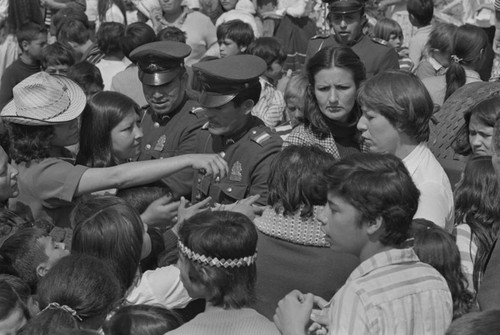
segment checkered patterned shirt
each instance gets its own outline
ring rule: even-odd
[[[393,249],[374,255],[362,263],[355,269],[347,280],[345,285],[338,291],[332,299],[332,306],[329,312],[329,334],[411,334],[415,335],[424,334],[444,334],[452,319],[453,306],[451,295],[445,280],[435,269],[428,265],[420,262],[413,249]]]

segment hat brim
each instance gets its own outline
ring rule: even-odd
[[[160,72],[151,73],[147,73],[139,69],[139,80],[144,84],[151,86],[160,86],[168,83],[175,79],[181,72],[181,68],[173,70]]]
[[[31,117],[19,116],[17,113],[17,109],[13,98],[5,107],[4,107],[0,114],[3,120],[18,124],[39,126],[37,125],[48,125],[62,123],[76,119],[84,110],[86,103],[86,97],[84,92],[80,87],[80,86],[70,79],[66,77],[58,75],[51,75],[55,78],[63,85],[67,86],[67,92],[70,102],[69,107],[58,115],[52,118],[45,120],[38,119],[35,117]]]
[[[215,108],[220,107],[228,103],[234,99],[238,93],[238,92],[230,94],[222,94],[210,92],[203,91],[200,96],[199,101],[200,105],[205,108]]]

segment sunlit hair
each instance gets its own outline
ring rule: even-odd
[[[320,50],[310,59],[306,65],[306,72],[309,83],[309,89],[306,94],[304,115],[306,125],[310,125],[313,131],[323,136],[327,136],[330,132],[326,121],[326,117],[322,114],[318,106],[314,92],[315,82],[315,77],[320,71],[334,68],[335,67],[347,70],[351,75],[356,87],[359,88],[362,82],[366,77],[365,67],[363,63],[350,47],[328,47]],[[361,113],[356,102],[353,108],[350,119],[356,121],[360,118]]]
[[[129,205],[124,200],[114,196],[92,196],[79,202],[71,213],[70,221],[73,228],[73,234],[71,248],[71,253],[82,253],[95,256],[103,260],[110,265],[119,279],[122,293],[123,294],[133,285],[139,266],[143,241],[144,227],[138,212]]]
[[[477,292],[484,269],[493,244],[495,242],[500,226],[500,190],[492,164],[490,156],[483,156],[481,157],[474,157],[467,163],[462,177],[455,190],[455,219],[457,223],[466,223],[471,229],[473,239],[477,245],[478,249],[474,262],[473,278],[474,288]]]
[[[114,4],[118,7],[124,18],[124,24],[127,25],[126,5],[124,0],[98,0],[97,2],[97,6],[98,16],[99,20],[104,23],[106,20],[106,13]]]
[[[272,163],[268,180],[269,190],[268,204],[274,208],[277,213],[284,209],[283,215],[293,215],[300,210],[301,217],[310,217],[313,213],[313,206],[322,205],[326,204],[326,185],[324,177],[324,170],[335,161],[333,157],[320,148],[312,146],[287,146],[277,155]]]
[[[224,259],[236,259],[251,256],[256,252],[257,232],[253,223],[245,215],[235,212],[217,211],[213,212],[207,211],[198,214],[185,221],[179,230],[179,240],[188,248],[197,254]],[[181,254],[187,263],[190,281],[202,284],[208,292],[205,299],[213,305],[228,309],[236,309],[251,306],[255,300],[256,267],[255,263],[250,265],[232,268],[218,267],[203,264],[189,259]]]
[[[300,73],[301,74],[296,74],[292,76],[288,82],[284,93],[284,97],[285,101],[292,98],[296,98],[303,103],[305,98],[306,93],[309,85],[308,78],[304,74]]]
[[[403,38],[403,34],[402,29],[398,22],[392,19],[388,18],[382,18],[378,20],[373,29],[373,37],[379,38],[389,42],[392,34],[401,39]]]
[[[472,67],[472,70],[476,71],[481,68],[483,62],[479,60],[484,59],[483,55],[488,45],[488,37],[485,31],[481,28],[473,25],[465,24],[465,25],[458,27],[454,35],[453,41],[452,56],[457,56],[456,60],[452,60],[446,73],[446,87],[445,100],[455,92],[455,91],[466,83],[466,76],[464,66]]]
[[[107,167],[119,164],[113,154],[111,131],[125,118],[131,114],[140,115],[141,109],[132,99],[118,92],[105,91],[95,94],[88,102],[88,107],[82,112],[80,135],[80,145],[78,154],[75,163],[91,167]]]
[[[95,257],[79,254],[72,254],[61,259],[54,266],[39,282],[37,298],[41,312],[30,321],[21,334],[26,335],[51,335],[64,328],[74,329],[99,327],[105,319],[107,314],[117,305],[121,298],[118,280],[104,262]],[[62,306],[66,306],[74,310],[75,316],[59,307],[47,307],[52,303],[56,303]]]
[[[500,310],[488,310],[486,311],[478,312],[474,312],[467,314],[460,318],[454,321],[450,326],[444,335],[468,335],[491,334],[496,334],[500,333]]]
[[[176,329],[183,323],[181,317],[176,313],[161,306],[143,305],[133,305],[129,306],[124,306],[117,310],[115,314],[106,322],[103,328],[105,335],[124,335],[128,334],[153,335],[162,335],[169,331]]]
[[[458,27],[450,23],[440,22],[436,22],[433,26],[428,39],[425,47],[432,57],[433,50],[437,49],[440,53],[451,55],[452,50],[453,46],[453,37]]]
[[[463,130],[457,133],[452,145],[456,153],[463,155],[468,155],[472,153],[472,148],[469,141],[469,125],[472,116],[476,117],[484,126],[493,128],[498,115],[500,115],[500,96],[496,95],[479,103],[464,114],[464,118],[465,122]]]
[[[469,312],[473,306],[474,298],[471,292],[467,289],[468,283],[465,275],[462,269],[460,254],[453,236],[432,222],[424,219],[413,219],[410,236],[413,237],[413,248],[421,262],[427,263],[437,270],[445,279],[450,290],[453,302],[453,320]]]
[[[434,106],[431,98],[427,90],[421,81],[413,74],[400,71],[388,71],[376,75],[364,82],[359,91],[358,96],[358,101],[362,107],[374,110],[382,115],[397,129],[412,139],[420,143],[428,140],[430,131],[429,126],[430,119],[432,115]]]
[[[383,220],[384,231],[380,238],[380,242],[385,245],[396,246],[406,240],[413,216],[416,212],[420,193],[402,161],[391,154],[359,153],[347,157],[335,163],[325,173],[328,191],[340,197],[361,212],[362,216],[361,222],[372,222],[379,218]]]

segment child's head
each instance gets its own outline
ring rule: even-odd
[[[413,249],[421,261],[430,265],[436,269],[446,280],[452,296],[453,304],[453,318],[457,318],[469,312],[470,308],[472,307],[473,297],[467,288],[467,280],[461,268],[461,260],[459,251],[453,236],[432,222],[424,219],[413,219],[410,235],[413,239]]]
[[[145,226],[136,210],[126,203],[123,199],[113,196],[93,196],[81,200],[72,211],[70,219],[73,229],[73,235],[71,248],[72,252],[88,254],[95,256],[108,262],[120,281],[122,294],[134,283],[141,256],[146,257],[151,250],[151,242]]]
[[[87,45],[90,43],[90,32],[88,28],[82,21],[76,20],[65,20],[58,30],[57,36],[57,40],[63,42],[68,43],[78,54],[80,56],[85,53]]]
[[[67,44],[63,42],[56,41],[55,43],[45,46],[42,51],[42,66],[45,71],[50,74],[66,75],[69,67],[70,67],[76,63],[76,59],[74,50]]]
[[[250,44],[254,39],[254,32],[250,25],[240,20],[231,20],[221,24],[221,25],[217,27],[217,38],[219,46],[221,58],[242,53],[245,52]]]
[[[104,334],[109,335],[137,334],[146,335],[162,335],[177,328],[182,324],[182,320],[178,314],[165,308],[160,306],[144,305],[133,305],[129,306],[122,306],[113,316],[110,320],[106,322],[103,328]]]
[[[17,334],[17,331],[24,326],[29,318],[29,314],[25,305],[16,292],[6,281],[0,280],[0,332],[3,334]]]
[[[87,30],[91,29],[91,25],[89,22],[88,18],[83,9],[72,6],[68,6],[57,11],[51,18],[51,25],[50,30],[50,34],[57,37],[59,33],[60,29],[72,21],[79,21],[85,26]]]
[[[318,206],[326,204],[326,187],[323,175],[324,170],[335,161],[333,157],[320,148],[313,146],[297,146],[293,145],[284,148],[276,157],[272,163],[268,180],[269,190],[269,196],[268,203],[278,212],[284,208],[284,215],[293,215],[300,210],[302,216],[306,217],[313,215],[313,206]]]
[[[65,250],[64,244],[54,242],[53,238],[45,235],[45,233],[36,228],[27,228],[17,232],[6,239],[0,249],[1,254],[9,258],[13,267],[19,275],[31,288],[33,292],[39,279],[47,274],[47,273],[60,259],[69,254],[69,251]]]
[[[156,35],[154,30],[150,26],[145,23],[141,22],[136,22],[127,26],[125,30],[124,36],[121,41],[121,46],[124,56],[128,58],[132,50],[142,45],[156,41]]]
[[[69,68],[67,73],[67,77],[71,79],[79,85],[83,90],[88,100],[95,94],[99,92],[103,91],[104,87],[102,76],[100,70],[93,64],[87,61],[83,61],[78,63],[77,63]]]
[[[255,299],[256,266],[255,261],[256,257],[257,231],[252,221],[242,214],[234,212],[217,211],[213,212],[207,211],[198,214],[185,221],[179,230],[179,260],[178,265],[181,272],[181,279],[191,298],[204,298],[213,306],[228,309],[236,309],[250,306]]]
[[[126,162],[137,157],[139,153],[142,136],[142,130],[140,126],[140,119],[141,109],[132,99],[118,92],[104,91],[96,94],[88,100],[88,106],[84,111],[81,118],[80,141],[80,148],[77,157],[77,163],[87,166],[94,167],[107,167]]]
[[[171,194],[171,191],[169,187],[160,181],[152,184],[138,186],[127,188],[117,190],[116,196],[122,198],[140,213],[143,213],[152,202],[168,194]]]
[[[437,22],[433,27],[429,35],[428,40],[426,44],[426,48],[428,55],[432,57],[437,61],[444,67],[448,67],[450,62],[450,57],[452,52],[453,44],[453,38],[457,27],[451,23]]]
[[[412,25],[418,27],[422,27],[430,25],[433,17],[433,13],[434,7],[433,0],[407,0],[407,9],[410,16],[410,21]]]
[[[273,83],[277,83],[282,76],[283,65],[287,57],[286,53],[278,40],[272,37],[262,37],[255,40],[250,44],[248,48],[247,53],[252,54],[261,58],[265,61],[267,65],[267,71],[262,75]]]
[[[186,43],[186,32],[185,32],[178,28],[173,26],[169,27],[167,27],[159,31],[157,35],[157,41],[175,41],[183,43]]]
[[[400,48],[403,42],[403,34],[402,29],[398,22],[389,18],[380,18],[377,22],[373,30],[373,37],[381,39],[387,41],[389,45],[396,49]]]
[[[118,280],[104,262],[95,257],[82,254],[73,254],[62,259],[38,284],[37,298],[41,312],[28,322],[24,334],[52,334],[63,328],[76,329],[80,328],[99,329],[110,311],[114,308],[121,298],[120,286]],[[44,330],[36,333],[36,331]]]
[[[16,34],[18,43],[23,54],[30,58],[31,60],[36,61],[42,61],[42,51],[47,43],[47,31],[45,27],[31,22],[27,23],[23,24]]]
[[[292,125],[296,125],[303,122],[304,114],[304,103],[309,83],[307,76],[301,73],[292,76],[286,86],[284,96],[286,107],[287,118],[291,121]]]
[[[5,208],[0,208],[0,246],[7,238],[15,233],[20,230],[31,227],[33,226],[33,222],[27,220],[19,216],[13,212]]]
[[[96,37],[97,44],[100,50],[106,55],[114,53],[122,52],[122,49],[120,41],[122,41],[125,35],[125,27],[123,24],[116,22],[103,22],[99,28],[97,32]]]

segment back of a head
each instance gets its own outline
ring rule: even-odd
[[[426,46],[432,53],[432,49],[436,49],[443,53],[451,55],[453,47],[453,41],[454,35],[458,27],[450,23],[438,22],[434,24],[430,33]]]
[[[391,35],[395,35],[397,37],[402,38],[403,34],[402,29],[398,22],[392,19],[388,18],[380,18],[377,22],[373,29],[373,37],[382,39],[388,42],[391,37]]]
[[[27,22],[20,27],[16,33],[17,41],[22,51],[22,43],[25,41],[29,43],[35,40],[39,37],[40,34],[46,34],[47,32],[46,28],[42,25],[37,24],[32,22]]]
[[[186,37],[187,39],[186,32],[185,32],[178,28],[173,26],[171,26],[163,29],[158,32],[157,37],[157,41],[174,41],[182,43],[186,43]]]
[[[138,47],[143,45],[149,43],[156,41],[156,35],[154,30],[150,26],[145,23],[141,22],[136,22],[127,26],[125,30],[124,37],[122,38],[121,45],[122,50],[125,56],[128,58],[131,51]]]
[[[109,335],[162,335],[169,331],[176,329],[182,324],[182,319],[174,312],[160,306],[146,305],[132,305],[122,307],[106,322],[103,328],[104,334]]]
[[[337,162],[326,171],[325,175],[328,192],[339,196],[362,213],[364,220],[373,221],[379,218],[383,219],[385,230],[384,234],[380,237],[380,242],[385,245],[396,246],[406,240],[412,219],[417,209],[420,192],[415,185],[405,166],[401,160],[390,154],[358,153],[345,158]]]
[[[134,282],[141,255],[144,229],[143,224],[138,213],[122,199],[114,196],[92,196],[80,201],[72,211],[70,219],[73,230],[71,253],[82,253],[97,257],[109,264],[119,279],[123,294]]]
[[[15,233],[5,240],[0,249],[1,254],[8,257],[12,263],[13,267],[22,279],[29,285],[33,292],[35,291],[36,284],[38,280],[37,266],[48,259],[44,249],[40,243],[37,240],[45,235],[42,231],[36,228],[26,228]]]
[[[488,335],[500,333],[500,310],[488,310],[486,311],[469,313],[454,321],[450,326],[446,332],[446,335]]]
[[[335,162],[334,158],[321,148],[313,146],[287,146],[277,155],[272,163],[268,180],[269,190],[269,197],[268,202],[277,212],[284,208],[284,215],[292,215],[300,209],[302,216],[310,216],[313,212],[313,206],[325,205],[326,201],[326,187],[323,173],[326,168]]]
[[[82,22],[78,20],[66,20],[61,25],[57,32],[57,41],[67,42],[65,43],[71,42],[75,43],[79,45],[83,45],[90,40],[90,33],[87,26]]]
[[[230,39],[236,43],[240,47],[248,47],[255,37],[253,30],[250,25],[240,20],[231,20],[223,23],[217,27],[217,40],[220,42],[226,39]]]
[[[488,41],[488,37],[485,31],[481,28],[473,25],[465,24],[465,25],[458,27],[454,35],[453,42],[453,46],[451,54],[451,61],[448,69],[446,73],[446,89],[445,100],[455,92],[460,87],[466,83],[465,67],[475,71],[479,70],[483,64],[485,56],[486,49],[489,45]]]
[[[407,9],[409,14],[414,16],[414,17],[418,22],[419,26],[426,26],[430,24],[433,18],[434,4],[432,0],[407,0]]]
[[[87,30],[90,29],[90,24],[87,16],[83,10],[72,6],[70,7],[66,7],[59,10],[53,15],[51,19],[51,23],[55,31],[53,31],[51,27],[51,32],[54,36],[58,36],[60,29],[72,21],[79,21],[84,25]]]
[[[96,41],[99,48],[105,55],[109,55],[109,54],[122,51],[121,42],[125,35],[125,27],[123,24],[116,22],[103,22],[100,26],[96,34]]]
[[[420,143],[428,140],[430,131],[429,124],[433,112],[434,106],[432,100],[427,90],[421,81],[413,74],[400,71],[386,71],[366,80],[362,85],[358,93],[358,101],[361,106],[375,110],[385,117],[393,126],[416,142]]]
[[[226,309],[247,307],[251,305],[255,298],[255,292],[256,272],[255,259],[257,240],[257,232],[255,226],[249,218],[242,214],[234,212],[219,211],[213,212],[207,211],[198,214],[185,221],[179,229],[179,236],[180,254],[187,258],[190,265],[189,275],[191,280],[203,284],[209,292],[206,298],[213,306],[218,306]]]
[[[72,254],[61,259],[40,281],[38,285],[38,293],[37,297],[41,312],[29,322],[23,334],[52,334],[66,327],[72,329],[83,327],[99,328],[107,315],[121,298],[121,294],[118,280],[104,263],[95,257],[78,254]]]
[[[26,306],[31,295],[31,290],[28,284],[18,277],[13,275],[5,274],[0,274],[0,283],[3,282],[8,284],[13,290],[17,295],[22,303]]]
[[[285,61],[287,56],[283,48],[278,40],[272,37],[263,37],[256,39],[250,44],[248,48],[247,53],[257,56],[263,59],[266,63],[269,68],[274,61],[281,64]]]
[[[45,46],[42,51],[42,65],[45,70],[50,66],[65,65],[69,67],[76,63],[76,56],[74,51],[71,46],[63,42],[56,41],[55,43]]]
[[[85,60],[77,63],[72,66],[68,69],[67,76],[69,78],[76,82],[84,91],[87,97],[88,98],[97,92],[95,91],[102,91],[104,87],[102,76],[100,70],[93,64]]]
[[[115,195],[123,199],[130,205],[140,213],[143,213],[152,202],[168,194],[171,194],[171,190],[168,186],[161,182],[157,182],[151,184],[132,187],[124,189],[119,189]]]

